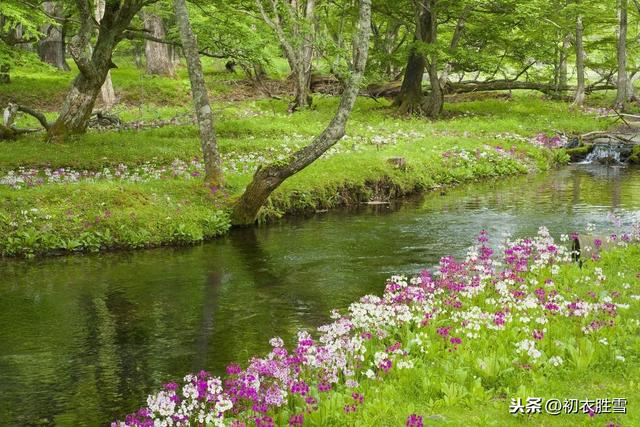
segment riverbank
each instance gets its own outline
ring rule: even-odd
[[[91,130],[87,135],[56,145],[45,144],[37,134],[11,142],[0,142],[0,253],[3,257],[48,255],[195,243],[224,234],[229,229],[228,208],[245,187],[258,165],[275,161],[309,142],[330,119],[338,99],[317,95],[313,109],[287,116],[285,100],[263,99],[216,103],[217,131],[227,179],[225,188],[217,191],[202,188],[197,128],[191,123],[188,105],[173,103],[141,106],[128,105],[119,112],[123,120],[137,121],[131,130]],[[283,184],[263,209],[259,220],[265,223],[286,215],[312,213],[340,206],[371,202],[376,203],[465,182],[542,171],[568,160],[564,152],[547,149],[555,132],[581,133],[608,125],[591,112],[571,110],[567,104],[521,93],[510,98],[486,98],[448,104],[448,118],[437,122],[396,117],[386,102],[360,98],[347,128],[347,136],[315,163]]]
[[[252,357],[246,366],[230,364],[223,379],[204,372],[186,377],[181,383],[168,382],[162,391],[149,397],[146,407],[126,419],[120,426],[140,426],[168,419],[181,423],[205,422],[209,425],[305,425],[316,426],[363,425],[495,425],[521,425],[532,422],[547,425],[636,425],[640,418],[634,409],[640,402],[640,395],[634,381],[640,373],[638,366],[640,295],[640,223],[632,230],[620,230],[600,240],[584,236],[583,242],[593,240],[593,247],[582,252],[583,266],[573,263],[567,236],[556,243],[543,226],[535,237],[505,242],[503,250],[494,252],[487,243],[489,236],[482,231],[464,261],[444,256],[434,271],[424,271],[414,278],[395,276],[388,280],[382,297],[368,295],[333,317],[333,323],[318,328],[317,335],[301,331],[289,351],[278,337],[270,340],[272,351],[264,357]]]

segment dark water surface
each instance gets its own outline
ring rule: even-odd
[[[327,321],[330,309],[344,307],[365,293],[380,293],[388,276],[395,273],[413,273],[432,265],[445,254],[462,254],[483,227],[496,238],[507,232],[516,236],[532,235],[542,223],[556,235],[583,228],[587,222],[610,227],[609,214],[614,212],[626,223],[640,219],[640,169],[573,166],[536,177],[525,177],[452,189],[445,195],[433,194],[394,206],[367,206],[352,212],[336,211],[251,230],[235,231],[225,238],[199,246],[26,261],[0,260],[0,425],[100,425],[137,408],[159,386],[188,372],[205,369],[218,373],[231,361],[245,362],[250,355],[264,353],[269,337],[279,335],[289,341],[299,328],[310,328]]]

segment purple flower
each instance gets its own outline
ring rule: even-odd
[[[407,419],[405,425],[407,427],[423,427],[423,417],[415,414],[411,414]]]
[[[288,424],[291,426],[302,426],[304,422],[304,415],[305,414],[301,413],[300,414],[296,414],[290,417]]]
[[[362,394],[358,393],[352,393],[352,397],[356,402],[358,404],[362,404],[364,400],[364,396]]]
[[[332,388],[331,384],[325,381],[318,383],[318,390],[321,392],[327,392],[331,390]]]

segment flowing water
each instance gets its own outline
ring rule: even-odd
[[[219,374],[230,361],[246,362],[250,355],[266,352],[269,338],[278,334],[290,342],[297,329],[314,327],[328,320],[329,310],[346,306],[365,293],[381,293],[386,277],[396,273],[411,274],[436,263],[441,255],[462,254],[483,227],[496,238],[507,232],[515,236],[532,235],[542,223],[556,235],[582,229],[588,223],[610,228],[612,212],[627,223],[640,219],[640,169],[572,166],[535,177],[529,176],[451,189],[446,195],[430,194],[392,206],[367,206],[351,211],[334,211],[254,229],[235,231],[226,237],[199,246],[22,261],[0,259],[0,425],[100,425],[139,407],[150,392],[190,371],[206,369]]]

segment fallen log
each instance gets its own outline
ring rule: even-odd
[[[475,92],[479,92],[513,90],[534,90],[549,95],[558,93],[575,91],[578,88],[571,86],[556,87],[553,83],[546,83],[510,80],[493,80],[491,81],[480,81],[448,82],[445,86],[445,94],[461,94]],[[395,98],[399,93],[402,85],[402,81],[392,81],[392,82],[369,84],[365,89],[361,90],[361,95],[376,98]],[[311,88],[312,92],[335,94],[340,92],[342,86],[338,79],[331,75],[313,75],[311,81]],[[586,86],[585,92],[590,93],[594,91],[615,89],[615,85],[604,84]],[[429,94],[429,87],[425,86],[425,95]]]

